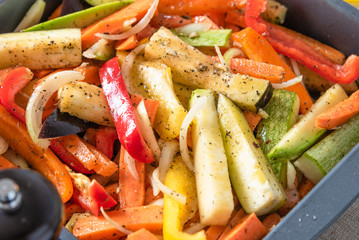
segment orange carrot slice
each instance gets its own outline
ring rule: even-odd
[[[133,49],[137,46],[138,42],[138,37],[137,39],[136,35],[134,35],[130,37],[123,41],[117,41],[116,46],[115,44],[115,49],[118,50],[129,50]]]
[[[172,15],[193,15],[200,14],[204,12],[217,12],[223,13],[229,10],[227,9],[240,8],[244,8],[246,1],[244,0],[233,0],[229,1],[213,0],[210,1],[206,0],[184,0],[180,1],[166,0],[161,0],[158,7],[159,12]]]
[[[207,229],[205,233],[206,235],[206,239],[209,240],[217,240],[219,237],[223,232],[225,228],[225,227],[217,225],[213,225],[211,226]]]
[[[347,121],[352,117],[358,113],[359,113],[359,90],[358,90],[352,94],[349,98],[339,103],[325,112],[316,117],[316,126],[322,128],[328,129],[332,129],[336,127],[341,125]]]
[[[146,206],[131,208],[109,211],[107,213],[110,218],[117,223],[123,227],[129,230],[134,231],[144,228],[151,232],[155,234],[161,234],[162,230],[163,222],[163,207],[154,205]],[[116,229],[114,225],[113,225],[102,216],[98,217],[92,216],[90,217],[81,219],[76,222],[74,226],[73,232],[74,236],[81,240],[93,240],[100,239],[113,240],[118,239],[122,236],[125,236],[125,234]]]
[[[279,223],[281,219],[280,215],[276,214],[278,213],[273,213],[271,214],[270,214],[266,217],[264,218],[262,222],[263,224],[268,230],[269,231]]]
[[[244,75],[248,75],[254,77],[263,79],[268,80],[272,83],[281,83],[284,78],[284,76],[285,72],[283,67],[278,66],[262,62],[259,62],[248,59],[242,58],[232,58],[231,61],[230,65],[231,69],[234,73],[239,73]],[[219,57],[210,57],[215,61],[219,62]]]
[[[255,61],[267,63],[283,67],[285,72],[283,82],[293,79],[297,76],[294,73],[286,63],[282,59],[264,37],[259,34],[251,28],[249,27],[241,31],[232,34],[232,41],[239,43],[240,47],[249,58]],[[302,83],[298,83],[285,89],[290,91],[296,92],[300,100],[300,112],[303,114],[309,110],[313,103],[311,99],[309,94]]]
[[[262,118],[260,115],[248,110],[244,110],[243,113],[252,131],[254,131],[254,130]]]
[[[94,35],[97,33],[104,33],[113,34],[118,33],[124,30],[125,26],[125,22],[134,19],[138,21],[146,14],[152,3],[152,1],[144,0],[138,0],[133,3],[122,9],[121,10],[110,15],[105,18],[99,20],[83,29],[82,32],[82,47],[84,50],[88,48],[98,41],[100,38]]]
[[[83,140],[76,135],[72,135],[68,136],[65,136],[58,139],[63,145],[66,149],[69,152],[77,158],[84,166],[86,169],[93,170],[97,173],[104,176],[110,176],[117,171],[117,165],[113,162],[108,159],[105,155],[98,151],[95,147],[88,143]]]
[[[16,168],[18,167],[16,166],[10,161],[1,155],[0,156],[0,169]]]
[[[159,240],[159,238],[155,235],[149,231],[143,228],[133,233],[128,235],[127,240]]]
[[[119,198],[120,208],[125,208],[141,206],[144,204],[145,198],[145,163],[133,160],[139,179],[135,179],[131,174],[128,165],[125,160],[125,150],[122,146],[121,148],[119,166],[119,187],[120,185]]]
[[[227,235],[224,239],[227,240],[249,240],[260,239],[266,235],[268,231],[262,223],[257,217],[254,212],[251,214],[243,218],[240,223],[235,226]]]

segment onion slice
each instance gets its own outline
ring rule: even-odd
[[[97,52],[109,43],[108,41],[104,39],[101,39],[98,41],[93,45],[85,51],[81,55],[87,58],[90,59],[96,58],[96,57],[95,53]]]
[[[293,59],[290,58],[290,60],[294,73],[298,76],[302,75],[299,68],[298,62]]]
[[[162,152],[159,163],[159,177],[160,181],[164,182],[167,172],[174,157],[179,150],[179,145],[177,140],[172,140],[164,143],[164,145],[162,149]]]
[[[158,144],[152,128],[146,108],[143,100],[141,100],[137,107],[136,115],[142,135],[145,141],[146,142],[153,153],[156,159],[159,160],[161,156],[161,151]]]
[[[152,187],[153,191],[153,195],[156,196],[158,195],[160,191],[157,186],[154,179],[153,175],[154,169],[155,168],[150,165],[147,165],[146,168],[146,170],[150,184]]]
[[[189,126],[195,117],[202,109],[206,104],[207,102],[207,97],[202,97],[204,98],[199,99],[191,108],[184,119],[181,126],[180,134],[179,138],[180,142],[180,150],[182,158],[186,165],[188,169],[194,173],[194,167],[192,157],[190,156],[187,144],[187,134]]]
[[[132,233],[133,232],[129,230],[124,228],[118,224],[108,216],[106,212],[104,210],[102,206],[101,205],[100,210],[105,219],[109,222],[118,230],[126,235],[128,235]]]
[[[139,176],[136,168],[135,161],[128,153],[125,149],[124,157],[125,163],[126,164],[131,175],[131,176],[139,182],[140,182]]]
[[[159,1],[160,0],[154,0],[151,6],[148,10],[145,16],[134,26],[127,31],[120,34],[111,35],[107,34],[102,34],[100,33],[94,34],[98,37],[109,40],[118,40],[125,39],[143,30],[149,23],[153,17],[156,11]]]
[[[9,146],[8,142],[1,136],[0,137],[0,155],[4,153],[8,150]]]
[[[192,224],[187,228],[182,231],[189,234],[194,234],[202,230],[207,226],[202,224],[198,222],[193,224]]]
[[[149,205],[150,205],[164,206],[164,198],[160,198],[160,199],[155,200],[148,204]]]
[[[45,149],[49,146],[50,142],[48,139],[39,139],[38,137],[41,129],[42,121],[42,116],[44,108],[47,102],[52,95],[60,88],[65,84],[76,81],[83,80],[84,76],[80,72],[74,71],[68,70],[70,71],[63,71],[52,74],[45,78],[40,85],[36,87],[31,96],[28,103],[26,110],[26,123],[29,134],[33,141],[40,147]]]
[[[294,189],[296,188],[295,184],[296,176],[296,172],[295,168],[291,162],[289,160],[287,163],[287,187],[290,189]]]
[[[286,88],[288,87],[296,84],[302,82],[303,77],[302,75],[297,77],[296,77],[286,82],[283,82],[278,84],[272,83],[273,88],[279,89]]]
[[[178,34],[186,36],[198,36],[199,33],[204,32],[209,30],[211,26],[207,23],[191,23],[189,24],[175,28],[175,30]]]
[[[186,204],[186,196],[183,195],[171,189],[162,183],[159,179],[159,168],[156,168],[153,172],[153,179],[158,188],[162,192],[170,197],[176,201],[184,205]]]
[[[124,82],[126,86],[127,91],[131,94],[141,95],[132,87],[131,74],[131,70],[136,56],[142,52],[146,46],[147,45],[143,44],[137,47],[128,54],[124,60],[123,64],[121,65],[121,69]]]
[[[228,49],[224,54],[223,57],[225,64],[230,67],[231,62],[232,58],[236,57],[237,56],[244,57],[246,56],[242,50],[238,48],[232,48]]]

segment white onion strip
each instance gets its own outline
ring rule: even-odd
[[[9,146],[8,142],[1,136],[0,137],[0,155],[4,153],[8,150]]]
[[[160,198],[160,199],[155,200],[148,204],[149,205],[150,205],[164,206],[164,198]]]
[[[205,225],[204,225],[198,222],[198,223],[191,224],[191,225],[187,228],[182,231],[188,234],[194,234],[202,230],[207,226]]]
[[[132,87],[131,74],[131,70],[136,56],[142,52],[146,46],[147,45],[143,44],[137,47],[128,54],[124,60],[123,64],[121,66],[122,74],[127,91],[131,94],[141,95]]]
[[[190,156],[187,144],[187,134],[189,126],[195,117],[202,109],[206,104],[207,102],[207,97],[202,97],[192,106],[190,110],[187,114],[182,123],[180,133],[179,139],[180,143],[180,150],[182,158],[186,165],[188,169],[194,173],[194,167],[192,159],[192,157]]]
[[[152,187],[153,191],[153,195],[156,196],[160,193],[160,191],[157,186],[155,182],[153,177],[154,167],[150,166],[152,165],[147,165],[146,168],[146,170],[150,184]]]
[[[95,35],[98,37],[109,40],[118,40],[125,39],[143,30],[149,23],[153,17],[156,11],[159,1],[160,0],[154,0],[151,6],[148,10],[145,16],[134,26],[127,31],[120,34],[116,34],[112,35],[106,34],[96,33]]]
[[[290,58],[290,60],[294,73],[298,76],[302,75],[299,68],[298,62],[293,59]]]
[[[108,41],[104,39],[101,39],[98,41],[85,51],[81,55],[87,58],[90,59],[96,58],[96,55],[95,55],[98,51],[109,43]]]
[[[40,147],[45,149],[49,146],[50,142],[48,139],[39,139],[38,137],[41,129],[42,121],[42,116],[44,108],[47,102],[52,95],[60,88],[65,84],[76,81],[83,80],[84,76],[80,73],[76,71],[63,71],[52,74],[45,78],[40,85],[36,87],[31,96],[28,103],[26,110],[26,123],[29,134],[33,141]]]
[[[105,219],[109,222],[119,231],[125,234],[125,235],[129,235],[129,234],[133,233],[133,232],[129,230],[124,228],[118,224],[108,216],[106,212],[104,210],[102,206],[101,205],[100,210]]]
[[[296,176],[296,172],[295,168],[291,162],[289,160],[287,163],[287,187],[290,189],[294,189],[296,188],[295,184]]]
[[[239,56],[243,58],[243,57],[247,57],[246,56],[242,50],[238,48],[232,48],[228,49],[224,54],[223,57],[224,61],[227,65],[228,66],[230,67],[231,66],[231,62],[232,58],[237,57],[235,56]]]
[[[184,205],[186,204],[186,196],[183,195],[171,189],[162,183],[159,178],[159,168],[156,168],[153,172],[153,179],[158,188],[162,192],[170,197],[176,201]]]
[[[163,147],[162,152],[159,163],[159,177],[160,181],[165,182],[166,175],[172,161],[174,157],[179,150],[179,145],[177,140],[173,140],[165,142]]]
[[[211,26],[207,23],[191,23],[189,24],[175,28],[175,30],[178,34],[186,36],[192,36],[190,35],[198,36],[199,33],[204,32],[209,30]]]
[[[261,108],[259,108],[258,111],[258,115],[260,115],[263,119],[267,119],[269,117],[268,113]]]
[[[153,153],[156,159],[159,160],[161,156],[161,151],[158,144],[152,128],[146,108],[143,100],[141,100],[137,107],[136,115],[142,135],[145,141],[146,142]]]
[[[296,77],[288,81],[284,82],[278,84],[272,83],[273,88],[279,89],[286,88],[288,87],[296,84],[302,82],[303,75],[302,77],[302,75],[297,77]]]
[[[124,156],[124,160],[131,175],[131,176],[139,182],[140,182],[140,179],[136,168],[135,161],[128,153],[129,152],[125,151]]]
[[[221,64],[225,67],[227,67],[226,63],[221,52],[219,47],[216,45],[214,46],[217,54],[219,58]]]

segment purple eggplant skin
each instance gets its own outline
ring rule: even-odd
[[[66,15],[71,13],[80,11],[88,8],[91,7],[89,4],[82,0],[63,0],[62,2],[62,6],[60,16]]]
[[[46,138],[53,138],[71,135],[83,132],[90,128],[96,128],[98,125],[94,123],[82,120],[67,113],[62,113],[57,107],[44,122],[39,135],[39,138],[43,139]]]

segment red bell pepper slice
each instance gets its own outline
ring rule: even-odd
[[[66,149],[58,139],[52,139],[49,147],[50,147],[53,152],[69,167],[73,170],[80,173],[87,174],[91,174],[96,173],[92,170],[90,170],[84,167],[84,166],[79,160],[66,150]]]
[[[95,141],[95,145],[97,149],[103,153],[110,159],[111,159],[113,155],[114,143],[118,138],[116,129],[109,127],[104,127],[106,128],[101,128],[96,130]]]
[[[343,65],[336,64],[328,58],[319,53],[316,49],[308,45],[303,41],[294,37],[286,31],[276,25],[268,23],[261,19],[260,14],[265,11],[267,2],[267,0],[248,0],[246,5],[245,20],[247,26],[252,28],[266,38],[277,52],[281,53],[297,61],[332,82],[342,84],[348,84],[356,80],[359,76],[359,57],[355,55],[349,56]]]
[[[33,74],[28,68],[24,67],[17,67],[19,68],[10,69],[1,85],[0,92],[0,102],[6,109],[10,113],[18,119],[24,123],[26,122],[25,117],[25,109],[19,106],[15,102],[15,95],[33,78]]]
[[[119,139],[122,145],[133,158],[138,161],[148,163],[152,163],[154,160],[153,154],[148,146],[145,142],[141,134],[130,98],[123,80],[117,57],[115,57],[108,61],[99,70],[103,91],[105,95],[113,117]]]
[[[75,203],[79,204],[84,210],[89,211],[95,216],[99,215],[101,205],[104,209],[108,209],[116,205],[117,201],[113,199],[113,197],[105,190],[103,186],[99,184],[96,180],[91,180],[86,176],[82,174],[78,173],[74,173],[70,171],[70,174],[73,182],[74,190],[71,200]]]

